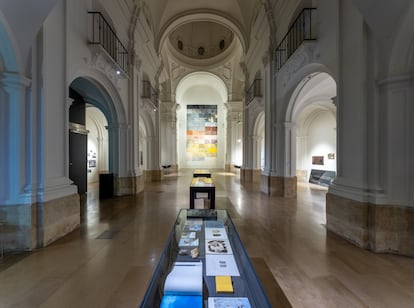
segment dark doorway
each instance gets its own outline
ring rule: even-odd
[[[69,124],[70,128],[69,137],[69,178],[77,185],[79,194],[85,194],[87,190],[87,131],[85,127],[85,102],[82,97],[70,87],[70,97],[74,100],[69,110]]]
[[[70,178],[78,188],[78,194],[85,194],[87,190],[87,161],[86,157],[87,153],[87,135],[76,133],[71,131],[69,135],[69,176]]]

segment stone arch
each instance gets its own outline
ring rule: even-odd
[[[91,70],[84,72],[71,81],[70,86],[80,94],[86,102],[98,108],[105,116],[108,122],[109,146],[109,171],[120,177],[127,175],[127,152],[119,150],[126,148],[128,125],[127,127],[126,117],[121,98],[113,85],[102,73]]]
[[[228,90],[226,85],[224,81],[218,76],[212,73],[206,72],[194,72],[183,76],[179,82],[175,90],[176,96],[176,101],[179,103],[181,100],[183,94],[190,84],[187,82],[195,77],[201,77],[199,83],[206,83],[207,78],[210,82],[210,86],[218,90],[223,102],[227,102],[228,94]]]
[[[296,119],[299,113],[310,104],[314,103],[316,101],[332,101],[336,96],[336,83],[334,79],[327,73],[323,72],[316,72],[308,75],[303,78],[298,84],[291,94],[289,102],[286,109],[285,120],[287,122],[295,122]],[[311,88],[316,86],[322,87],[320,91],[312,91],[312,95],[306,95],[307,91],[308,93]],[[335,115],[335,109],[334,107],[329,110]]]
[[[326,135],[318,133],[318,138],[324,141],[324,147],[330,151],[323,151],[323,157],[328,154],[324,152],[334,153],[333,157],[335,157],[336,149],[336,106],[332,103],[337,94],[336,83],[332,76],[326,72],[314,71],[301,79],[291,93],[286,109],[284,121],[291,130],[289,135],[291,139],[285,141],[287,150],[290,154],[289,163],[290,169],[287,171],[292,175],[296,175],[299,180],[306,180],[312,168],[312,164],[309,159],[309,146],[315,141],[314,133],[311,134],[310,127],[318,128],[322,125],[333,126],[333,131],[326,130]],[[336,171],[336,160],[328,160],[323,168],[327,168],[331,171]]]
[[[102,100],[99,102],[95,102],[108,119],[108,123],[125,124],[127,120],[126,114],[122,102],[122,100],[116,87],[108,77],[103,73],[97,70],[91,69],[85,69],[78,72],[71,80],[68,84],[72,84],[76,79],[81,78],[88,80],[91,84],[91,86],[100,92],[102,96]]]
[[[225,168],[226,150],[229,145],[226,144],[227,134],[232,129],[227,127],[227,122],[228,106],[226,105],[228,97],[228,90],[223,80],[214,74],[206,72],[195,72],[187,75],[181,79],[176,88],[176,100],[182,107],[177,109],[177,121],[179,131],[177,135],[177,148],[179,155],[180,165],[189,168],[198,168],[204,166],[207,168]],[[213,139],[208,140],[207,135],[215,135],[200,133],[199,127],[195,130],[206,137],[200,145],[190,142],[195,139],[187,136],[187,124],[187,105],[207,105],[216,106],[216,112],[216,116],[212,122],[214,127],[216,124],[216,137],[210,137]],[[203,114],[202,107],[195,107],[195,113]],[[194,151],[188,151],[188,139]],[[207,113],[212,112],[215,107],[211,107]],[[206,107],[206,110],[210,108]]]

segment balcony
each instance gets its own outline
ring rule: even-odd
[[[146,80],[143,80],[142,83],[143,87],[142,89],[142,93],[141,97],[144,99],[147,99],[153,104],[154,108],[158,109],[158,101],[159,95],[157,90],[153,87],[152,87],[150,82]]]
[[[276,70],[279,71],[282,67],[304,41],[311,41],[316,40],[316,34],[314,22],[314,15],[317,8],[305,8],[296,19],[289,29],[287,33],[276,49],[275,59],[276,61]]]
[[[249,105],[255,98],[262,97],[261,83],[261,79],[255,79],[249,87],[245,94],[246,104],[247,105]]]
[[[126,74],[127,74],[128,70],[128,52],[115,33],[103,16],[100,12],[88,12],[92,18],[91,19],[91,25],[90,40],[89,44],[94,45],[100,45],[105,51],[113,60],[118,68]]]

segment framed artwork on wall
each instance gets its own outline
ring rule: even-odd
[[[312,164],[315,165],[324,165],[324,156],[312,156]]]
[[[209,159],[217,157],[217,138],[218,134],[217,115],[217,105],[187,105],[187,120],[186,143],[186,151],[188,159],[192,161],[205,161]]]

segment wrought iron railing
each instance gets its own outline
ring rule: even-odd
[[[127,73],[128,69],[128,52],[117,36],[116,34],[100,12],[88,12],[92,17],[91,35],[90,40],[90,44],[97,44],[102,46],[103,48],[116,63],[123,72]]]
[[[262,97],[261,83],[261,79],[255,79],[249,87],[245,94],[246,104],[247,106],[254,98],[258,97]]]
[[[297,49],[304,41],[316,40],[316,34],[315,27],[313,23],[314,12],[316,11],[316,8],[305,8],[296,19],[289,29],[287,33],[276,49],[275,59],[276,61],[276,70],[280,70],[281,68]]]
[[[157,90],[153,87],[151,85],[150,81],[144,80],[142,82],[143,88],[141,97],[144,98],[149,99],[156,108],[158,108],[158,102],[159,94]]]

